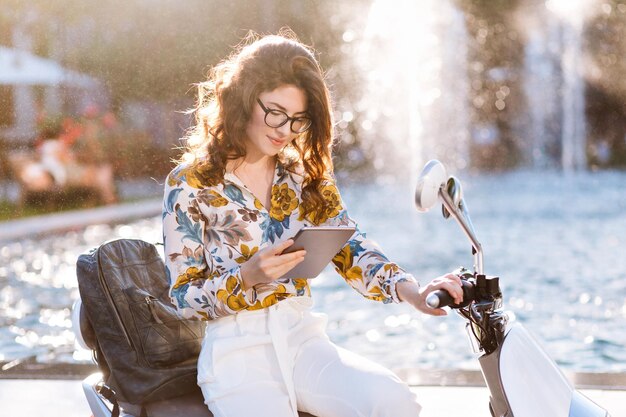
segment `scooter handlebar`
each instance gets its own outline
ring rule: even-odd
[[[438,290],[431,293],[427,296],[425,301],[427,306],[433,309],[449,306],[454,304],[454,300],[448,292],[444,290]]]
[[[463,300],[460,304],[456,304],[452,296],[445,290],[437,290],[432,292],[427,296],[425,301],[427,306],[434,309],[437,308],[441,308],[449,306],[453,308],[461,308],[470,304],[476,297],[475,288],[474,284],[466,280],[462,280]]]

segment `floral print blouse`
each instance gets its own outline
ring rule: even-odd
[[[253,310],[265,308],[291,296],[311,296],[311,290],[307,279],[280,279],[269,284],[260,284],[246,289],[240,273],[240,266],[260,250],[269,245],[274,245],[293,237],[301,228],[314,225],[311,216],[305,216],[300,212],[302,176],[277,161],[271,193],[271,207],[266,209],[235,174],[226,173],[223,182],[215,186],[205,186],[195,169],[184,165],[178,166],[168,176],[165,187],[163,211],[163,227],[166,273],[170,281],[170,294],[172,301],[184,317],[209,320],[236,313],[241,310]],[[376,243],[369,239],[358,230],[332,260],[336,270],[350,286],[367,298],[384,302],[399,302],[394,285],[401,281],[414,280],[412,276],[388,260]],[[329,203],[319,225],[334,226],[357,225],[349,216],[334,182],[324,184],[322,195]],[[301,165],[295,171],[303,172]]]

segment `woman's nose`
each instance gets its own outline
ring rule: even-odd
[[[290,123],[288,122],[283,125],[277,128],[275,128],[278,135],[279,133],[280,137],[281,138],[287,136],[290,134]]]

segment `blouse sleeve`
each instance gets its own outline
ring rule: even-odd
[[[365,233],[361,232],[354,220],[350,218],[335,183],[330,183],[324,187],[323,194],[324,198],[327,203],[325,214],[322,218],[323,225],[342,226],[348,225],[357,226],[357,230],[346,244],[334,257],[332,261],[335,266],[335,270],[344,278],[346,282],[365,297],[385,303],[400,302],[396,289],[397,283],[404,281],[417,282],[413,276],[388,259],[376,242],[367,238]]]
[[[254,289],[246,289],[238,266],[228,270],[222,266],[219,253],[208,253],[205,249],[205,231],[206,219],[194,202],[198,190],[181,181],[174,180],[171,173],[165,187],[163,213],[163,233],[166,273],[170,283],[170,295],[172,302],[185,318],[209,320],[232,314],[247,308],[256,302],[256,293]]]

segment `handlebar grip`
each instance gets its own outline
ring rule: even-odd
[[[447,291],[443,290],[438,290],[432,292],[427,296],[425,301],[427,306],[433,309],[440,308],[448,306],[455,304],[452,297]]]
[[[425,301],[428,307],[435,309],[449,306],[453,308],[461,308],[470,304],[476,297],[476,293],[474,284],[467,280],[462,280],[463,300],[460,304],[455,304],[453,297],[445,290],[440,290],[434,291],[427,296]]]

